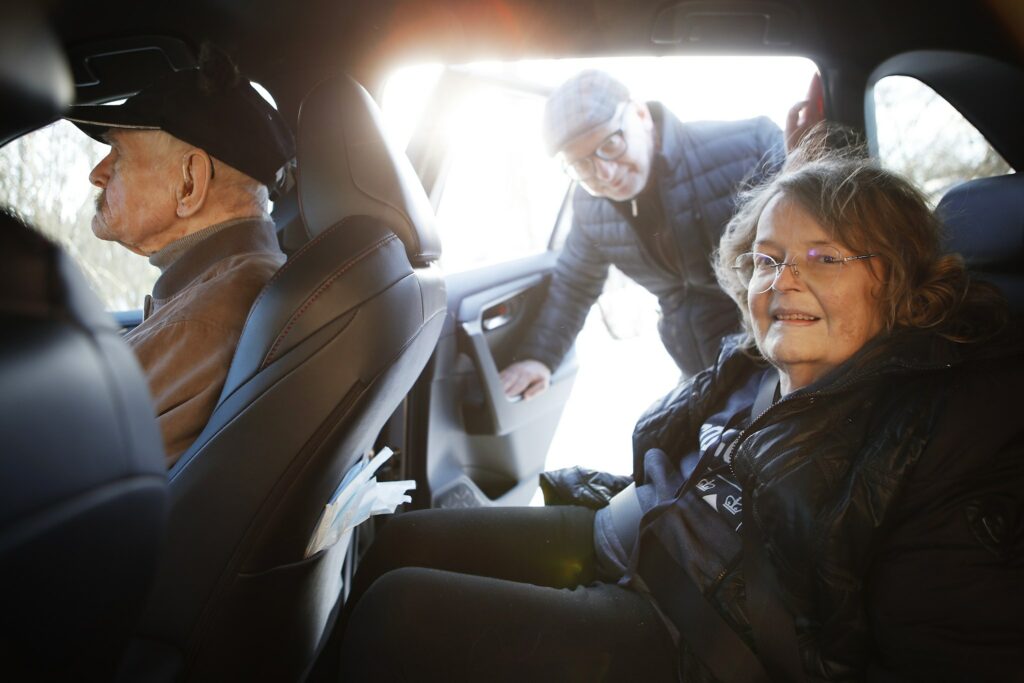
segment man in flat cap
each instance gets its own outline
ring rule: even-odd
[[[143,322],[125,336],[147,375],[165,445],[168,466],[173,465],[204,428],[219,398],[244,322],[257,295],[284,260],[268,210],[268,193],[284,184],[294,151],[293,137],[277,111],[262,98],[222,54],[204,48],[198,69],[177,72],[147,87],[118,106],[73,106],[66,117],[89,135],[111,146],[109,154],[90,172],[89,181],[100,189],[91,228],[98,238],[117,242],[148,259],[162,271],[151,295],[146,297]]]
[[[755,183],[779,168],[786,157],[782,131],[766,117],[740,121],[682,123],[660,103],[635,101],[625,86],[604,72],[586,69],[552,92],[545,106],[543,129],[548,152],[561,158],[565,172],[579,184],[573,199],[573,223],[558,261],[544,306],[515,357],[519,359],[500,373],[506,394],[528,398],[544,390],[582,327],[589,310],[601,292],[611,263],[657,297],[660,308],[659,332],[664,345],[685,376],[693,375],[713,363],[722,337],[740,328],[736,305],[717,286],[710,257],[734,209],[736,194],[744,183]],[[796,142],[804,130],[817,120],[801,101],[790,112],[787,139]]]

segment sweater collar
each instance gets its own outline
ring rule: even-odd
[[[153,294],[154,299],[165,299],[175,295],[218,261],[236,254],[257,251],[279,251],[275,229],[272,221],[260,218],[246,218],[228,221],[206,228],[173,243],[151,257],[151,263],[162,268],[162,273],[154,285]]]
[[[251,221],[251,218],[239,218],[212,225],[192,233],[173,242],[149,256],[150,264],[160,269],[162,273],[182,255],[192,247],[216,233],[224,229],[245,221]]]

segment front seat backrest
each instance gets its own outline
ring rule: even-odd
[[[102,310],[68,257],[56,246],[5,213],[0,213],[0,454],[0,658],[5,680],[103,680],[112,677],[156,570],[166,505],[166,476],[162,446],[148,390],[135,357],[122,340],[114,320]]]
[[[155,571],[166,506],[166,484],[162,446],[145,380],[132,352],[120,339],[119,329],[101,307],[66,254],[10,213],[0,212],[0,571],[0,677],[10,681],[110,679],[127,642]],[[6,3],[0,35],[0,146],[59,117],[75,94],[70,69],[56,39],[34,5]]]
[[[254,304],[241,337],[220,400],[204,432],[169,473],[172,504],[166,555],[142,631],[149,644],[169,645],[180,658],[184,679],[289,681],[299,679],[311,663],[340,603],[342,550],[338,545],[304,560],[304,552],[321,512],[345,473],[374,440],[420,374],[438,338],[446,308],[443,282],[432,264],[439,252],[426,196],[405,157],[388,148],[379,130],[376,106],[359,84],[346,77],[326,81],[309,93],[300,110],[297,140],[299,206],[310,238],[272,278]],[[165,658],[166,671],[175,666]]]

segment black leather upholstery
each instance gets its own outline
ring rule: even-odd
[[[166,479],[162,445],[144,378],[133,355],[120,338],[120,330],[102,308],[68,257],[57,247],[7,213],[0,213],[0,570],[0,676],[6,680],[97,680],[111,677],[138,616],[155,570],[166,508]],[[6,7],[0,30],[0,144],[57,118],[71,100],[72,82],[65,58],[40,15],[25,3]]]
[[[6,680],[91,680],[111,677],[138,614],[155,570],[166,506],[166,481],[162,446],[145,381],[133,354],[121,340],[118,326],[101,308],[67,256],[57,247],[5,215],[0,218],[0,448],[0,664]]]
[[[945,223],[948,233],[947,248],[963,255],[971,273],[1000,287],[1015,312],[1024,312],[1024,178],[1019,174],[970,180],[949,190],[940,202],[937,211]]]
[[[433,209],[405,153],[394,149],[384,135],[379,110],[365,90],[350,80],[331,79],[322,83],[307,96],[302,108],[303,126],[321,132],[318,136],[298,140],[303,166],[300,172],[304,177],[299,189],[299,198],[305,227],[310,238],[334,225],[342,215],[361,215],[376,218],[395,232],[405,245],[411,264],[422,265],[436,261],[440,254],[440,242],[434,227]],[[331,151],[327,154],[319,153],[317,147]]]
[[[141,632],[151,651],[136,650],[138,668],[130,673],[180,670],[185,680],[297,680],[309,666],[339,604],[342,553],[339,545],[303,560],[304,550],[322,511],[346,470],[366,451],[413,384],[433,351],[446,309],[443,282],[428,263],[438,253],[423,189],[406,176],[407,162],[385,151],[379,131],[363,130],[352,140],[350,121],[376,121],[375,105],[354,80],[342,78],[324,83],[311,93],[300,110],[298,140],[299,202],[313,239],[293,254],[260,295],[249,316],[218,405],[205,431],[169,473],[172,502],[166,554]]]

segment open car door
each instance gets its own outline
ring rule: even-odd
[[[545,299],[548,280],[557,257],[555,236],[569,225],[569,180],[544,153],[540,136],[541,115],[546,91],[498,77],[485,77],[446,67],[440,75],[407,148],[437,212],[444,253],[443,262],[448,294],[448,316],[433,358],[408,402],[410,461],[420,481],[426,481],[429,491],[417,491],[418,507],[466,507],[527,504],[534,495],[546,455],[576,375],[577,365],[572,351],[554,373],[548,390],[529,400],[505,397],[499,377],[500,370],[516,359],[517,349]]]

